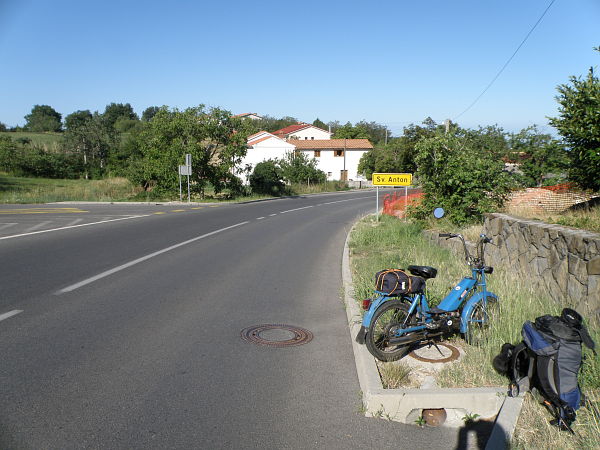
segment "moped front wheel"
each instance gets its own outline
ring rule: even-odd
[[[402,327],[405,322],[407,326],[412,325],[416,322],[414,315],[407,321],[409,306],[399,300],[391,300],[386,302],[376,311],[366,337],[366,346],[370,353],[380,361],[393,361],[401,358],[410,350],[410,344],[395,345],[389,343],[389,338],[397,328]]]
[[[473,345],[480,345],[486,338],[486,330],[497,317],[499,308],[498,299],[487,295],[485,307],[483,300],[478,301],[473,307],[469,315],[467,323],[467,329],[464,336],[468,344]]]

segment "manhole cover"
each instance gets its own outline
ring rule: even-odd
[[[279,347],[296,346],[308,343],[313,339],[313,334],[309,331],[303,328],[280,324],[266,324],[264,325],[259,325],[246,328],[241,332],[241,337],[245,340],[260,345]]]
[[[440,351],[434,346],[426,346],[416,349],[408,355],[419,361],[430,363],[444,363],[457,360],[460,355],[459,350],[454,346],[444,343],[436,343]]]

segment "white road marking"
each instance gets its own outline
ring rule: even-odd
[[[268,216],[272,217],[278,215],[276,214],[271,214]]]
[[[139,218],[143,217],[147,217],[150,215],[137,215],[139,216],[134,216],[123,218],[114,219],[76,225],[70,226],[66,226],[52,229],[36,231],[28,233],[24,233],[10,236],[0,237],[0,240],[16,238],[26,236],[56,231],[73,228],[88,226],[117,221],[127,220]]]
[[[16,315],[23,312],[23,310],[15,310],[2,314],[0,314],[0,321],[7,319]]]
[[[330,202],[324,203],[321,204],[324,205],[325,205],[337,203],[350,201],[359,199],[363,199],[366,197],[360,197],[358,198],[354,198],[342,200]]]
[[[288,210],[282,211],[279,213],[281,214],[289,212],[301,210],[311,208],[314,206],[312,205],[310,206],[302,207]]]
[[[232,229],[250,223],[247,221],[216,230],[194,238],[185,241],[147,255],[124,264],[74,284],[60,290],[56,292],[56,295],[67,293],[103,278],[145,261],[162,254],[183,246],[230,229]]]
[[[79,219],[75,219],[75,220],[65,225],[68,226],[72,226],[83,221],[85,219],[80,218]]]
[[[13,226],[17,225],[17,223],[1,223],[0,226],[0,230],[2,230],[10,227]]]
[[[262,220],[266,218],[264,217],[260,217],[256,218],[256,220]]]
[[[26,232],[30,232],[42,228],[47,225],[52,223],[52,221],[45,221],[40,223],[39,223],[25,230]]]

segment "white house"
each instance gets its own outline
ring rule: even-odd
[[[247,184],[249,175],[255,167],[257,163],[271,159],[277,159],[282,158],[288,152],[295,151],[295,146],[290,144],[274,135],[265,131],[262,131],[248,137],[247,144],[247,152],[238,168],[244,172],[240,175],[244,183]]]
[[[235,117],[244,119],[259,120],[263,117],[255,113],[241,113],[243,114],[238,114],[232,117]]]
[[[287,141],[291,139],[304,140],[331,139],[332,133],[307,123],[298,123],[281,129],[272,133],[276,136]]]
[[[318,140],[290,140],[286,143],[295,145],[296,151],[300,151],[317,160],[317,167],[326,173],[328,180],[339,180],[343,181],[360,180],[365,180],[365,177],[358,173],[358,165],[362,155],[373,148],[368,139],[330,139]]]
[[[317,168],[325,172],[328,180],[365,180],[364,176],[358,173],[358,164],[362,155],[373,148],[372,144],[366,139],[291,139],[287,141],[263,130],[249,137],[247,143],[247,153],[238,167],[244,171],[241,177],[244,183],[248,183],[248,176],[252,171],[257,163],[270,159],[283,158],[285,154],[294,151],[301,151],[311,158],[315,158],[317,162]]]

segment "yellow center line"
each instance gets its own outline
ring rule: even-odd
[[[203,207],[194,207],[190,209],[195,210],[203,209]]]
[[[170,212],[183,212],[186,210],[182,209],[177,209],[179,210],[173,210]]]
[[[167,214],[164,212],[156,212],[152,214],[158,215]]]

